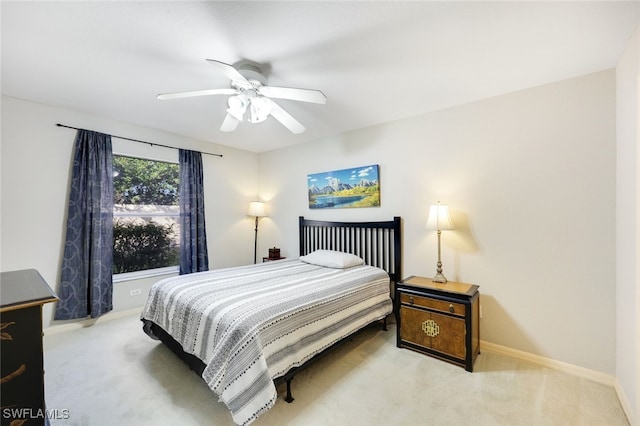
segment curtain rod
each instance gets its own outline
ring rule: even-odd
[[[158,146],[162,147],[176,149],[180,149],[173,146],[171,146],[155,143],[140,140],[119,136],[113,135],[109,136],[120,139],[127,140],[135,142],[148,144],[152,146]],[[88,130],[86,129],[82,129],[58,123],[55,126],[78,130]],[[214,156],[223,157],[223,154],[219,154],[204,152],[200,153]]]

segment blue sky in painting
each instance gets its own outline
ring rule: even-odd
[[[355,184],[359,182],[363,179],[374,181],[372,180],[378,181],[378,165],[370,165],[368,166],[356,167],[352,168],[319,173],[311,174],[308,175],[308,187],[316,186],[319,187],[323,187],[327,185],[329,179],[336,178],[343,183]]]

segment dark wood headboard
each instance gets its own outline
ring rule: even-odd
[[[299,220],[299,231],[300,257],[319,249],[340,251],[354,254],[362,258],[366,264],[380,268],[386,271],[394,283],[402,279],[401,272],[402,251],[401,242],[401,217],[394,217],[392,221],[369,222],[336,222],[309,220],[300,215]]]

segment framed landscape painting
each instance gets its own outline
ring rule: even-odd
[[[342,208],[375,207],[380,206],[379,165],[365,166],[319,173],[309,174],[307,178],[308,188],[309,208],[313,209],[326,208]]]

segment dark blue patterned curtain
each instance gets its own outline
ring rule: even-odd
[[[63,320],[88,317],[97,317],[112,310],[113,208],[113,181],[111,136],[87,130],[78,130],[76,138],[69,202],[65,245],[62,266],[60,292],[54,319]]]
[[[200,152],[179,149],[180,180],[179,194],[180,206],[181,245],[180,266],[180,275],[209,270],[205,225],[202,155]]]

